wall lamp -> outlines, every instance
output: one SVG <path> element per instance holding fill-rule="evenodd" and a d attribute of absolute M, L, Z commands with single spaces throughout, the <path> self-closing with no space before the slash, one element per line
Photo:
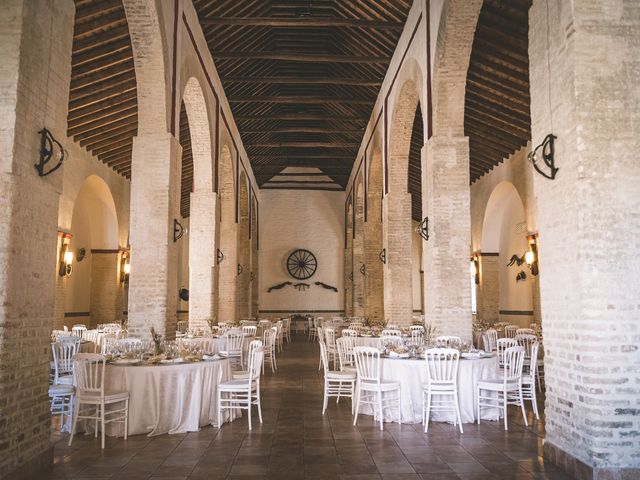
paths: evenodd
<path fill-rule="evenodd" d="M 478 285 L 480 281 L 480 277 L 479 270 L 480 272 L 479 263 L 479 257 L 476 253 L 471 257 L 470 264 L 470 272 L 474 279 L 475 284 Z"/>
<path fill-rule="evenodd" d="M 539 274 L 538 265 L 537 238 L 537 234 L 529 234 L 527 238 L 529 245 L 529 250 L 525 254 L 525 261 L 531 270 L 531 274 L 535 276 Z"/>
<path fill-rule="evenodd" d="M 62 236 L 59 257 L 59 270 L 58 272 L 61 277 L 67 277 L 71 275 L 72 271 L 72 265 L 74 256 L 73 252 L 69 250 L 69 246 L 72 236 L 70 233 L 66 233 L 60 232 L 61 238 Z"/>
<path fill-rule="evenodd" d="M 131 270 L 130 260 L 128 251 L 123 251 L 121 255 L 120 264 L 120 283 L 127 283 L 129 279 L 129 275 Z"/>

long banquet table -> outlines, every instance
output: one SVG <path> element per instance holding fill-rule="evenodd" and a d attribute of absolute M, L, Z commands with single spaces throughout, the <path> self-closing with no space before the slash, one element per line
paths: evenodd
<path fill-rule="evenodd" d="M 202 426 L 219 424 L 215 403 L 218 383 L 232 378 L 231 368 L 228 359 L 191 363 L 150 365 L 107 365 L 105 372 L 105 391 L 128 391 L 130 395 L 128 435 L 144 434 L 153 435 L 181 433 L 196 431 Z M 107 426 L 106 434 L 112 436 L 123 436 L 125 426 L 121 423 L 115 423 Z M 230 420 L 227 413 L 223 421 Z"/>
<path fill-rule="evenodd" d="M 425 359 L 400 359 L 382 358 L 382 379 L 399 381 L 401 385 L 401 395 L 402 423 L 422 423 L 422 385 L 428 380 Z M 476 388 L 479 380 L 484 379 L 499 378 L 500 374 L 497 357 L 493 357 L 473 359 L 460 358 L 457 382 L 462 423 L 473 423 L 476 419 Z M 396 404 L 391 402 L 389 407 L 384 409 L 384 421 L 391 422 L 398 422 Z M 436 412 L 432 411 L 430 417 L 431 421 L 453 422 L 453 412 Z M 498 409 L 482 409 L 481 414 L 481 420 L 499 420 L 500 413 Z M 360 411 L 365 414 L 373 415 L 372 409 L 368 406 Z M 395 395 L 393 392 L 384 395 Z"/>

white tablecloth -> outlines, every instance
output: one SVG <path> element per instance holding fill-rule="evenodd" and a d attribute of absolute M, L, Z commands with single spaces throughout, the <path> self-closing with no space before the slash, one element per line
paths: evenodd
<path fill-rule="evenodd" d="M 422 423 L 422 386 L 427 380 L 427 374 L 425 360 L 421 359 L 394 359 L 382 358 L 382 378 L 386 380 L 395 380 L 401 382 L 402 398 L 402 423 Z M 499 378 L 500 373 L 496 356 L 490 358 L 480 359 L 460 359 L 458 375 L 458 391 L 462 423 L 473 423 L 476 419 L 476 388 L 478 381 L 482 379 Z M 453 412 L 432 412 L 430 416 L 432 421 L 440 421 L 453 422 Z M 489 409 L 483 408 L 481 412 L 481 420 L 498 420 L 500 413 L 497 409 Z M 397 408 L 393 402 L 390 407 L 384 410 L 384 421 L 397 422 Z M 373 414 L 369 406 L 360 410 L 366 414 Z M 390 397 L 396 393 L 385 393 Z"/>
<path fill-rule="evenodd" d="M 108 365 L 105 372 L 105 391 L 126 391 L 130 392 L 128 435 L 144 434 L 153 435 L 191 432 L 209 424 L 218 425 L 215 402 L 218 382 L 231 379 L 231 369 L 228 360 L 223 360 L 170 365 L 140 366 L 128 366 Z M 116 423 L 107 426 L 107 436 L 123 436 L 123 424 Z"/>
<path fill-rule="evenodd" d="M 355 340 L 355 346 L 359 346 L 370 347 L 380 348 L 380 337 L 356 337 Z"/>

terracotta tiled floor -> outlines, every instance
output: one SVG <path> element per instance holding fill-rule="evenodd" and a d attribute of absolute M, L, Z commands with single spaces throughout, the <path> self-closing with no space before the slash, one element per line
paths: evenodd
<path fill-rule="evenodd" d="M 387 480 L 432 479 L 571 479 L 555 467 L 542 463 L 541 452 L 542 437 L 534 431 L 543 432 L 542 419 L 529 429 L 523 429 L 520 415 L 514 407 L 508 433 L 496 422 L 483 422 L 480 426 L 467 424 L 462 435 L 450 424 L 431 423 L 428 434 L 423 434 L 421 425 L 385 424 L 385 430 L 381 433 L 370 416 L 360 416 L 357 428 L 351 425 L 350 405 L 348 399 L 338 405 L 331 402 L 326 417 L 321 415 L 322 393 L 321 378 L 317 370 L 317 347 L 301 338 L 288 345 L 278 360 L 279 369 L 274 376 L 268 372 L 263 382 L 264 424 L 258 426 L 249 434 L 245 418 L 226 425 L 220 430 L 208 426 L 194 433 L 153 437 L 135 436 L 126 440 L 108 438 L 105 450 L 101 450 L 99 441 L 90 436 L 77 436 L 71 449 L 66 446 L 66 435 L 55 433 L 55 463 L 51 478 L 182 479 L 335 479 L 354 480 L 383 479 Z"/>

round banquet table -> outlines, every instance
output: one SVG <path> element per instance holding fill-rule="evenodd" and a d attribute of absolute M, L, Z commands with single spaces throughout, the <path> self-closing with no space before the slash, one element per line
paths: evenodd
<path fill-rule="evenodd" d="M 218 360 L 179 364 L 141 365 L 128 366 L 109 364 L 105 370 L 105 391 L 128 391 L 130 395 L 128 435 L 144 434 L 153 435 L 181 433 L 198 431 L 200 427 L 208 425 L 219 425 L 215 406 L 218 382 L 229 380 L 232 374 L 228 359 Z M 120 423 L 107 424 L 106 434 L 112 436 L 123 436 L 124 424 Z M 229 416 L 225 415 L 224 421 L 229 420 Z"/>
<path fill-rule="evenodd" d="M 399 381 L 401 385 L 401 395 L 402 423 L 422 423 L 422 386 L 427 380 L 427 371 L 424 359 L 398 359 L 382 358 L 382 379 Z M 475 359 L 460 359 L 457 382 L 462 423 L 473 423 L 476 419 L 476 388 L 479 380 L 484 379 L 500 378 L 497 356 L 487 358 Z M 430 412 L 430 421 L 453 422 L 453 412 L 444 411 Z M 390 406 L 384 409 L 384 421 L 391 422 L 397 422 L 397 408 L 395 402 L 390 402 Z M 481 412 L 481 420 L 498 420 L 500 416 L 499 409 L 483 408 Z M 372 409 L 368 405 L 361 408 L 361 413 L 373 415 Z M 390 399 L 395 393 L 388 393 Z"/>
<path fill-rule="evenodd" d="M 359 336 L 355 338 L 355 346 L 360 346 L 369 347 L 380 348 L 380 336 Z"/>

